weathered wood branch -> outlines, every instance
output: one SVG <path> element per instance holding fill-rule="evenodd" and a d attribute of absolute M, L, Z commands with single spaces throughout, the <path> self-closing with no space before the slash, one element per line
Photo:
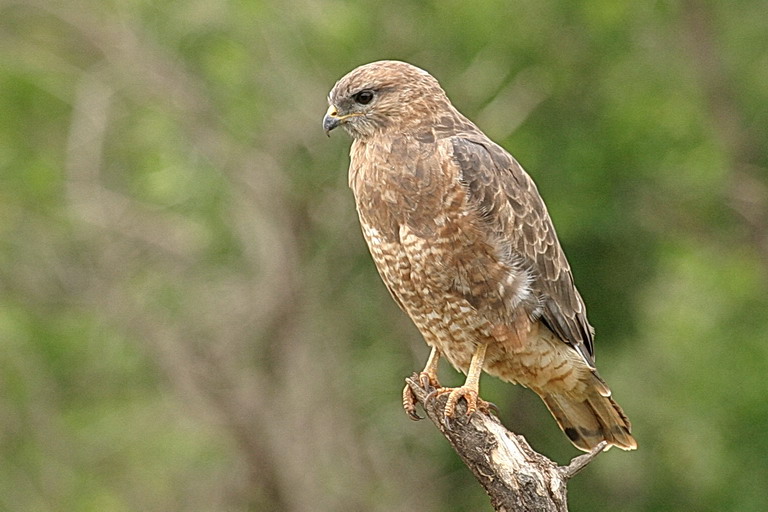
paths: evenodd
<path fill-rule="evenodd" d="M 465 402 L 460 401 L 454 419 L 447 420 L 443 412 L 447 396 L 443 395 L 427 400 L 430 390 L 420 387 L 417 376 L 406 379 L 423 409 L 485 489 L 495 510 L 502 512 L 524 511 L 567 512 L 567 481 L 604 450 L 605 442 L 591 452 L 574 458 L 568 466 L 560 466 L 548 458 L 534 451 L 523 437 L 507 430 L 495 416 L 478 411 L 467 419 Z"/>

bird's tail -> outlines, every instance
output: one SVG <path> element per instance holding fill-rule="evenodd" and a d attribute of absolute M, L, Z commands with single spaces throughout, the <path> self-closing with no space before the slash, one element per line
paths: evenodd
<path fill-rule="evenodd" d="M 594 385 L 589 386 L 585 394 L 578 398 L 565 394 L 542 394 L 541 397 L 556 420 L 559 426 L 576 447 L 585 451 L 589 451 L 595 447 L 602 441 L 625 450 L 632 450 L 637 448 L 637 443 L 631 434 L 631 424 L 621 408 L 610 396 L 610 391 L 597 375 L 593 375 L 595 380 Z"/>

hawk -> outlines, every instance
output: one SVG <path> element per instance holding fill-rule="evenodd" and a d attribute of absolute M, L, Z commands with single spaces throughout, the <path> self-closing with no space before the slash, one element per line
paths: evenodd
<path fill-rule="evenodd" d="M 341 125 L 353 138 L 350 154 L 349 185 L 353 191 L 363 234 L 381 277 L 398 306 L 408 314 L 432 349 L 425 368 L 419 375 L 420 382 L 448 395 L 444 414 L 453 417 L 458 400 L 465 399 L 468 414 L 489 405 L 478 397 L 481 372 L 527 387 L 539 394 L 567 437 L 581 450 L 590 451 L 603 441 L 628 451 L 637 447 L 629 421 L 594 367 L 593 330 L 587 319 L 584 301 L 575 287 L 571 271 L 546 208 L 531 178 L 508 152 L 495 143 L 453 106 L 436 79 L 420 68 L 400 61 L 378 61 L 355 68 L 335 84 L 328 97 L 329 107 L 322 122 L 326 134 Z M 443 357 L 468 377 L 459 388 L 441 387 L 437 379 L 438 360 Z M 410 416 L 417 420 L 413 392 L 407 385 L 403 394 L 403 405 Z"/>

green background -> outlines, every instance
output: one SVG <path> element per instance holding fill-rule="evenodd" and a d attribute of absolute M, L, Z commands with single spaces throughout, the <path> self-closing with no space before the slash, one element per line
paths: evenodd
<path fill-rule="evenodd" d="M 388 57 L 407 60 L 436 75 L 458 108 L 515 155 L 539 183 L 596 328 L 597 364 L 633 423 L 640 449 L 630 454 L 611 449 L 570 483 L 572 511 L 762 511 L 768 508 L 768 160 L 768 3 L 759 0 L 623 2 L 605 0 L 433 1 L 88 1 L 0 1 L 0 511 L 444 511 L 491 510 L 484 492 L 431 425 L 408 421 L 399 404 L 404 375 L 421 368 L 429 351 L 380 283 L 360 234 L 346 175 L 349 140 L 341 131 L 328 140 L 320 127 L 327 94 L 335 80 L 359 64 Z M 481 395 L 499 405 L 505 424 L 562 464 L 577 454 L 533 393 L 485 376 Z M 462 378 L 446 365 L 440 370 L 443 383 L 458 384 Z"/>

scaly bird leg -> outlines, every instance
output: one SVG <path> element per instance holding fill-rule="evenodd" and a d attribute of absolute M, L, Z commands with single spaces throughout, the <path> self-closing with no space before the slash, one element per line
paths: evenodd
<path fill-rule="evenodd" d="M 440 385 L 437 379 L 437 372 L 440 356 L 440 352 L 436 347 L 432 347 L 429 357 L 424 369 L 414 377 L 427 392 L 431 388 L 439 389 Z M 410 418 L 416 421 L 422 419 L 416 412 L 415 406 L 416 398 L 413 392 L 407 383 L 403 391 L 403 407 Z"/>
<path fill-rule="evenodd" d="M 483 365 L 487 348 L 487 344 L 481 344 L 477 348 L 472 358 L 465 382 L 461 387 L 455 388 L 443 388 L 435 390 L 430 394 L 434 397 L 447 393 L 449 394 L 444 411 L 444 415 L 449 418 L 454 416 L 455 408 L 460 398 L 464 398 L 467 403 L 467 416 L 471 416 L 478 408 L 483 409 L 487 409 L 496 407 L 479 398 L 479 380 L 482 373 Z"/>

